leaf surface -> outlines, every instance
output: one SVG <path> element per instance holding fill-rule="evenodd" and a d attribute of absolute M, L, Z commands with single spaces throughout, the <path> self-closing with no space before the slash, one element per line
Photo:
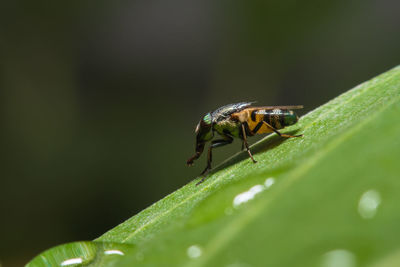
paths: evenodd
<path fill-rule="evenodd" d="M 343 94 L 301 118 L 297 124 L 287 128 L 283 132 L 305 134 L 302 138 L 283 139 L 275 135 L 268 136 L 251 147 L 258 164 L 252 164 L 246 152 L 240 152 L 216 168 L 204 183 L 196 187 L 193 181 L 101 236 L 95 241 L 131 244 L 135 247 L 118 262 L 118 266 L 130 266 L 134 263 L 155 266 L 392 266 L 400 252 L 400 214 L 399 210 L 400 196 L 400 66 L 389 71 Z"/>

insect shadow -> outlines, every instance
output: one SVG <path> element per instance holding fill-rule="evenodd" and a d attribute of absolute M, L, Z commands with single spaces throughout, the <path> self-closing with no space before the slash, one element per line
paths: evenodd
<path fill-rule="evenodd" d="M 265 140 L 263 140 L 258 143 L 257 143 L 251 147 L 251 151 L 255 154 L 255 158 L 256 158 L 258 153 L 265 151 L 270 150 L 278 146 L 289 139 L 290 138 L 284 138 L 272 133 L 272 137 L 269 138 Z M 226 160 L 209 171 L 209 173 L 205 176 L 209 176 L 219 171 L 229 167 L 241 161 L 249 159 L 249 156 L 246 150 L 242 150 L 230 158 Z M 300 131 L 302 129 L 294 129 L 294 130 L 286 132 L 288 134 L 293 135 Z"/>

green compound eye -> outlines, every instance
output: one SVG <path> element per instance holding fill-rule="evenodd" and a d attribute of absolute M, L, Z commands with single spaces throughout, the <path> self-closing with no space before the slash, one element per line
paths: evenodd
<path fill-rule="evenodd" d="M 209 113 L 205 115 L 203 119 L 203 122 L 206 124 L 211 124 L 211 117 L 210 113 Z"/>

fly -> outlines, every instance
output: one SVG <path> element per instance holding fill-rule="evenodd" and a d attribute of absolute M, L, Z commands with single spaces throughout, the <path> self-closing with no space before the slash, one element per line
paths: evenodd
<path fill-rule="evenodd" d="M 194 160 L 198 159 L 203 152 L 206 142 L 211 141 L 211 145 L 208 150 L 207 165 L 202 173 L 203 177 L 196 185 L 198 185 L 204 181 L 207 173 L 211 168 L 212 156 L 212 149 L 232 143 L 234 138 L 238 138 L 242 140 L 242 149 L 245 147 L 252 161 L 257 164 L 248 146 L 247 138 L 256 134 L 270 133 L 274 132 L 280 136 L 286 138 L 300 137 L 303 135 L 290 135 L 281 133 L 279 130 L 287 126 L 295 124 L 298 120 L 298 115 L 292 110 L 304 108 L 302 105 L 292 106 L 269 106 L 253 107 L 251 102 L 241 102 L 239 103 L 226 105 L 212 112 L 207 113 L 200 121 L 197 125 L 195 130 L 196 136 L 195 154 L 187 160 L 187 165 L 193 165 Z M 221 138 L 212 141 L 215 131 Z"/>

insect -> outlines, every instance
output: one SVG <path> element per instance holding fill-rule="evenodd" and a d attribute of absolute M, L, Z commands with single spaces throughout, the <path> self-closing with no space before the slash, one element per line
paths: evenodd
<path fill-rule="evenodd" d="M 202 183 L 206 177 L 207 172 L 211 169 L 212 155 L 212 149 L 232 143 L 234 137 L 242 139 L 242 151 L 245 147 L 252 161 L 257 163 L 251 152 L 247 141 L 247 137 L 257 134 L 268 133 L 274 132 L 280 136 L 285 138 L 300 137 L 303 135 L 290 135 L 281 133 L 278 130 L 290 125 L 295 124 L 298 120 L 298 115 L 292 110 L 304 108 L 300 105 L 296 106 L 267 106 L 255 107 L 251 106 L 253 102 L 241 102 L 239 103 L 226 105 L 206 114 L 197 125 L 195 130 L 196 136 L 195 154 L 187 160 L 187 165 L 192 166 L 194 161 L 200 157 L 204 149 L 206 142 L 211 141 L 207 156 L 207 166 L 201 174 L 203 177 L 196 185 Z M 221 138 L 212 141 L 215 131 L 219 134 Z"/>

